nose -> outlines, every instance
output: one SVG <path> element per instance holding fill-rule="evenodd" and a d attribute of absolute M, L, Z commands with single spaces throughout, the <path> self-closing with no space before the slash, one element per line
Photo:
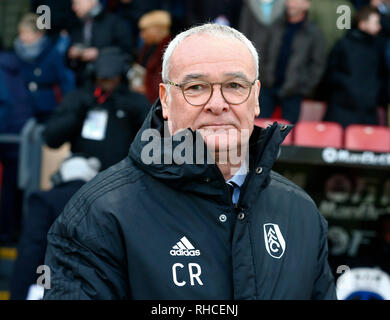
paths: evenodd
<path fill-rule="evenodd" d="M 222 94 L 221 88 L 221 84 L 214 84 L 212 94 L 209 100 L 205 106 L 204 111 L 212 113 L 217 115 L 228 111 L 230 107 L 228 103 L 225 100 Z"/>

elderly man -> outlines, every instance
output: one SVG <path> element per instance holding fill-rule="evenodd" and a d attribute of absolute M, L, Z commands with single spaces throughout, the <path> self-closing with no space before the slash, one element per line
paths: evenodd
<path fill-rule="evenodd" d="M 76 194 L 49 232 L 46 263 L 51 269 L 51 289 L 44 291 L 46 299 L 335 299 L 335 287 L 327 259 L 326 223 L 307 194 L 292 183 L 270 170 L 277 156 L 280 144 L 291 128 L 275 124 L 266 130 L 254 126 L 254 119 L 260 112 L 258 101 L 260 83 L 257 79 L 258 59 L 255 47 L 239 32 L 227 26 L 207 24 L 192 28 L 178 35 L 169 45 L 164 55 L 163 66 L 163 82 L 160 86 L 160 100 L 155 103 L 131 147 L 129 157 L 99 175 Z"/>

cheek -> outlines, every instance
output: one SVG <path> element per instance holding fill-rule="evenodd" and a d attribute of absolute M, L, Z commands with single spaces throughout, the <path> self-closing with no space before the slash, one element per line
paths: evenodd
<path fill-rule="evenodd" d="M 201 113 L 203 109 L 190 106 L 179 99 L 173 96 L 172 95 L 170 106 L 168 110 L 168 121 L 171 121 L 170 125 L 174 133 L 184 129 L 191 128 L 192 130 L 196 129 L 196 122 L 199 117 L 200 111 Z"/>
<path fill-rule="evenodd" d="M 241 123 L 243 127 L 248 128 L 252 127 L 254 123 L 254 120 L 256 116 L 256 110 L 257 112 L 256 105 L 257 107 L 256 102 L 253 98 L 253 101 L 250 102 L 242 112 L 240 112 L 239 118 Z"/>

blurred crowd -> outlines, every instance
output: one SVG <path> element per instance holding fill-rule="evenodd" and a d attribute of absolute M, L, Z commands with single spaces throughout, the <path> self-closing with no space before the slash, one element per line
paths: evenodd
<path fill-rule="evenodd" d="M 241 31 L 254 43 L 260 54 L 260 79 L 262 86 L 260 97 L 261 118 L 273 118 L 276 108 L 281 108 L 281 117 L 295 124 L 300 116 L 302 101 L 309 99 L 324 101 L 327 107 L 323 120 L 338 122 L 344 127 L 350 124 L 385 124 L 390 94 L 390 0 L 380 0 L 169 0 L 0 0 L 0 134 L 19 134 L 28 120 L 32 118 L 44 126 L 43 139 L 50 148 L 57 148 L 67 142 L 71 145 L 72 156 L 63 163 L 53 182 L 53 193 L 39 192 L 31 196 L 29 202 L 29 212 L 21 239 L 22 245 L 17 269 L 19 274 L 32 258 L 38 266 L 42 262 L 45 245 L 45 233 L 72 194 L 83 184 L 100 171 L 123 159 L 127 155 L 130 144 L 154 101 L 158 98 L 158 85 L 161 81 L 162 56 L 165 47 L 176 33 L 192 25 L 207 22 L 229 25 Z M 21 192 L 17 187 L 18 145 L 0 144 L 0 161 L 3 168 L 0 208 L 0 240 L 5 242 L 19 239 L 21 228 Z M 13 288 L 13 296 L 21 298 L 27 295 L 28 284 L 33 283 L 34 270 L 30 268 Z M 36 11 L 43 5 L 50 7 L 50 29 L 41 29 L 37 23 L 42 15 Z"/>

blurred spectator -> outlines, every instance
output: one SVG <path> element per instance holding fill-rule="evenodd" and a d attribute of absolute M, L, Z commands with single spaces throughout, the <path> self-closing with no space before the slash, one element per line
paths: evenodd
<path fill-rule="evenodd" d="M 138 22 L 142 15 L 150 11 L 161 9 L 161 0 L 151 0 L 147 1 L 141 0 L 112 0 L 108 2 L 107 9 L 113 12 L 119 16 L 128 23 L 132 33 L 133 39 L 137 39 L 139 34 Z"/>
<path fill-rule="evenodd" d="M 63 161 L 58 172 L 54 176 L 54 185 L 52 189 L 48 191 L 38 191 L 33 193 L 29 196 L 26 215 L 18 247 L 18 256 L 13 268 L 13 272 L 10 283 L 11 300 L 26 300 L 29 288 L 36 283 L 39 276 L 36 271 L 38 266 L 44 265 L 44 261 L 47 242 L 46 240 L 47 234 L 52 224 L 62 211 L 68 201 L 79 188 L 86 182 L 91 180 L 98 172 L 100 164 L 96 158 L 85 158 L 80 155 L 72 155 L 71 157 Z"/>
<path fill-rule="evenodd" d="M 379 34 L 379 38 L 380 44 L 384 47 L 385 55 L 385 62 L 387 67 L 386 72 L 386 99 L 382 102 L 385 111 L 381 112 L 382 109 L 379 109 L 379 124 L 384 125 L 390 125 L 390 105 L 388 105 L 390 100 L 390 0 L 370 0 L 370 5 L 378 9 L 381 19 L 380 18 L 381 26 L 381 30 Z M 386 120 L 386 108 L 388 116 Z"/>
<path fill-rule="evenodd" d="M 0 87 L 3 88 L 3 93 L 6 94 L 8 109 L 5 115 L 5 120 L 0 127 L 0 134 L 19 134 L 26 121 L 33 116 L 30 94 L 25 86 L 22 76 L 21 64 L 16 55 L 10 52 L 0 52 L 0 69 L 3 79 L 0 79 Z M 11 242 L 18 237 L 20 225 L 22 194 L 17 186 L 18 159 L 19 149 L 18 144 L 0 143 L 0 160 L 3 166 L 3 184 L 1 189 L 0 214 L 0 242 Z"/>
<path fill-rule="evenodd" d="M 30 0 L 0 0 L 0 39 L 1 47 L 6 50 L 11 50 L 13 47 L 14 40 L 17 36 L 17 26 L 22 17 L 23 16 L 30 11 Z"/>
<path fill-rule="evenodd" d="M 71 151 L 75 153 L 81 153 L 98 158 L 102 165 L 103 170 L 121 160 L 128 154 L 130 144 L 141 126 L 149 110 L 150 104 L 144 96 L 134 92 L 130 92 L 125 84 L 121 82 L 125 65 L 123 55 L 114 50 L 102 50 L 96 63 L 96 80 L 94 85 L 87 84 L 82 88 L 68 94 L 49 121 L 43 134 L 49 147 L 57 148 L 66 142 L 71 142 Z"/>
<path fill-rule="evenodd" d="M 0 80 L 0 87 L 2 88 L 3 98 L 7 100 L 7 113 L 5 113 L 5 120 L 1 126 L 0 133 L 13 134 L 19 134 L 27 120 L 33 116 L 33 112 L 30 93 L 27 89 L 22 74 L 22 64 L 15 54 L 11 52 L 0 52 L 0 69 L 3 76 Z M 3 156 L 7 153 L 7 157 L 16 158 L 18 153 L 17 148 L 13 148 L 8 144 L 6 148 L 0 143 L 0 152 Z"/>
<path fill-rule="evenodd" d="M 186 0 L 186 18 L 187 22 L 190 26 L 202 23 L 211 22 L 231 26 L 238 29 L 239 20 L 243 0 L 216 0 L 212 1 L 206 0 Z"/>
<path fill-rule="evenodd" d="M 337 9 L 341 6 L 348 6 L 351 10 L 352 15 L 354 11 L 354 7 L 349 0 L 312 0 L 308 15 L 309 19 L 318 25 L 322 31 L 324 35 L 326 42 L 328 53 L 332 49 L 336 41 L 342 37 L 346 33 L 347 29 L 341 29 L 337 27 L 337 22 L 341 14 L 337 13 Z"/>
<path fill-rule="evenodd" d="M 12 107 L 10 99 L 8 92 L 6 88 L 6 87 L 2 85 L 5 84 L 5 75 L 2 69 L 0 69 L 0 85 L 1 83 L 0 90 L 0 132 L 2 132 L 6 126 L 6 122 Z"/>
<path fill-rule="evenodd" d="M 381 35 L 385 36 L 386 37 L 390 37 L 390 1 L 388 0 L 371 0 L 370 3 L 371 6 L 377 8 L 380 15 L 380 20 L 382 28 L 381 31 Z"/>
<path fill-rule="evenodd" d="M 337 25 L 339 17 L 343 18 L 340 13 L 337 13 L 337 9 L 341 6 L 348 6 L 351 10 L 351 17 L 356 9 L 353 4 L 348 0 L 312 0 L 308 15 L 308 18 L 319 26 L 325 37 L 327 50 L 327 54 L 329 54 L 337 40 L 344 36 L 348 29 L 346 28 L 339 28 Z M 322 78 L 316 89 L 313 99 L 324 101 L 328 98 L 328 93 L 329 91 L 326 85 L 325 78 L 326 74 L 324 73 Z M 341 22 L 345 23 L 348 22 L 342 19 Z"/>
<path fill-rule="evenodd" d="M 37 12 L 37 8 L 43 5 L 50 7 L 51 19 L 51 28 L 46 31 L 48 35 L 56 37 L 60 34 L 60 32 L 65 30 L 69 32 L 72 27 L 78 22 L 77 18 L 72 9 L 72 0 L 60 0 L 62 1 L 54 0 L 31 0 L 31 7 L 33 12 Z"/>
<path fill-rule="evenodd" d="M 160 10 L 155 10 L 143 15 L 139 21 L 140 35 L 144 44 L 140 51 L 138 58 L 138 64 L 145 69 L 145 76 L 136 84 L 137 80 L 132 81 L 132 89 L 137 92 L 144 94 L 152 104 L 159 96 L 159 85 L 162 81 L 162 58 L 165 48 L 170 41 L 171 37 L 170 33 L 171 19 L 170 15 L 168 12 Z"/>
<path fill-rule="evenodd" d="M 72 0 L 64 0 L 60 1 L 56 0 L 31 0 L 32 11 L 37 13 L 37 9 L 41 6 L 48 6 L 50 9 L 50 15 L 51 19 L 50 22 L 51 29 L 45 30 L 46 34 L 56 43 L 56 48 L 61 54 L 66 55 L 70 45 L 71 41 L 69 33 L 73 26 L 78 23 L 78 19 L 72 9 Z"/>
<path fill-rule="evenodd" d="M 337 42 L 329 57 L 326 80 L 329 90 L 330 88 L 327 112 L 325 116 L 325 120 L 338 122 L 345 127 L 350 124 L 370 124 L 374 125 L 378 123 L 377 116 L 377 106 L 384 102 L 381 100 L 381 93 L 384 88 L 385 70 L 383 55 L 383 49 L 378 40 L 377 36 L 381 29 L 379 12 L 374 7 L 364 7 L 355 13 L 353 29 L 348 32 L 345 37 Z"/>
<path fill-rule="evenodd" d="M 245 34 L 255 45 L 260 55 L 260 71 L 259 69 L 260 79 L 262 79 L 263 67 L 264 65 L 263 58 L 265 47 L 269 45 L 266 41 L 266 35 L 271 26 L 274 22 L 282 17 L 285 11 L 285 4 L 286 0 L 244 0 L 244 2 L 239 21 L 239 30 Z"/>
<path fill-rule="evenodd" d="M 71 36 L 72 42 L 68 52 L 69 62 L 71 68 L 75 70 L 77 75 L 77 84 L 81 85 L 89 79 L 89 74 L 92 70 L 93 66 L 92 62 L 96 61 L 101 50 L 108 47 L 115 47 L 119 48 L 128 55 L 129 60 L 133 59 L 132 50 L 134 45 L 131 32 L 127 24 L 120 17 L 104 11 L 102 6 L 98 0 L 72 0 L 72 7 L 74 11 L 79 19 L 79 23 L 75 28 L 71 30 Z"/>
<path fill-rule="evenodd" d="M 281 104 L 282 110 L 282 117 L 292 123 L 296 123 L 299 117 L 300 113 L 301 102 L 304 97 L 308 97 L 312 94 L 319 82 L 323 73 L 326 63 L 326 53 L 325 42 L 322 33 L 318 27 L 307 19 L 307 13 L 310 6 L 310 0 L 286 0 L 286 16 L 273 24 L 270 32 L 268 32 L 266 41 L 267 45 L 264 49 L 263 60 L 263 68 L 264 68 L 260 98 L 261 116 L 265 118 L 271 117 L 276 106 Z"/>
<path fill-rule="evenodd" d="M 59 99 L 56 95 L 56 93 L 66 94 L 75 88 L 75 82 L 73 73 L 65 67 L 65 61 L 63 55 L 57 51 L 55 45 L 49 37 L 45 35 L 44 31 L 37 28 L 37 15 L 30 13 L 23 17 L 18 27 L 19 37 L 15 40 L 14 49 L 21 62 L 22 74 L 27 87 L 31 93 L 34 115 L 38 122 L 45 122 L 51 114 L 56 106 Z"/>

